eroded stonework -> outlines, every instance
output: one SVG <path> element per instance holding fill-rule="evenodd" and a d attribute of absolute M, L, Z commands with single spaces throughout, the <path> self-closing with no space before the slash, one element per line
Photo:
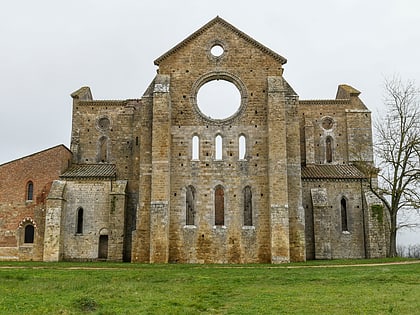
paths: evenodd
<path fill-rule="evenodd" d="M 386 224 L 375 219 L 370 210 L 377 200 L 365 197 L 364 177 L 353 164 L 360 157 L 369 162 L 373 162 L 370 112 L 359 98 L 360 92 L 347 85 L 339 85 L 336 100 L 301 100 L 282 75 L 286 59 L 256 41 L 217 16 L 179 44 L 157 59 L 158 73 L 141 98 L 118 101 L 94 100 L 88 86 L 73 93 L 72 151 L 73 164 L 54 185 L 47 202 L 44 260 L 93 260 L 98 259 L 164 263 L 277 263 L 316 259 L 377 257 L 386 255 Z M 224 80 L 233 83 L 240 92 L 240 106 L 234 114 L 222 119 L 215 119 L 202 114 L 197 105 L 197 93 L 202 85 L 215 80 Z M 220 53 L 212 52 L 215 46 Z"/>

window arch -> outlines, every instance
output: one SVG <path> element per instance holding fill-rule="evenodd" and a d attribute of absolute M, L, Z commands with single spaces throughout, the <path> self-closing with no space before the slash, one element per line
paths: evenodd
<path fill-rule="evenodd" d="M 77 213 L 77 219 L 76 234 L 82 234 L 83 232 L 83 226 L 84 212 L 83 208 L 78 208 Z"/>
<path fill-rule="evenodd" d="M 215 159 L 218 160 L 222 160 L 223 154 L 222 156 L 223 144 L 223 140 L 221 135 L 220 134 L 215 137 Z"/>
<path fill-rule="evenodd" d="M 199 160 L 199 137 L 196 135 L 195 134 L 192 138 L 192 160 Z"/>
<path fill-rule="evenodd" d="M 341 228 L 343 232 L 344 232 L 348 231 L 348 227 L 347 212 L 347 202 L 346 198 L 342 197 L 340 203 L 341 223 Z"/>
<path fill-rule="evenodd" d="M 33 194 L 34 186 L 32 181 L 30 181 L 27 183 L 26 194 L 26 200 L 28 201 L 32 201 L 33 199 Z"/>
<path fill-rule="evenodd" d="M 240 135 L 239 138 L 239 158 L 240 160 L 244 160 L 246 157 L 246 137 L 244 135 Z"/>
<path fill-rule="evenodd" d="M 223 226 L 224 224 L 224 190 L 222 186 L 218 184 L 215 189 L 214 195 L 215 209 L 215 225 L 218 226 Z"/>
<path fill-rule="evenodd" d="M 333 160 L 333 154 L 332 149 L 333 145 L 333 140 L 331 136 L 327 136 L 326 141 L 325 153 L 326 155 L 326 161 L 327 163 L 331 163 Z"/>
<path fill-rule="evenodd" d="M 244 226 L 251 226 L 253 225 L 252 220 L 252 193 L 251 188 L 250 186 L 246 186 L 244 189 L 243 194 L 243 199 L 244 205 L 243 212 L 244 222 Z"/>
<path fill-rule="evenodd" d="M 196 214 L 195 205 L 195 188 L 191 185 L 187 187 L 186 192 L 186 225 L 195 225 L 195 212 Z"/>
<path fill-rule="evenodd" d="M 99 139 L 98 148 L 98 162 L 108 162 L 108 138 L 105 136 L 104 136 Z"/>
<path fill-rule="evenodd" d="M 24 243 L 26 244 L 30 244 L 34 243 L 34 239 L 35 229 L 33 225 L 32 224 L 28 224 L 25 226 L 24 233 Z"/>

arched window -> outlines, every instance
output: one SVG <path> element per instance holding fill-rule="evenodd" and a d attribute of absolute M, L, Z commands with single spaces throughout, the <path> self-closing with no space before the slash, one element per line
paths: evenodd
<path fill-rule="evenodd" d="M 76 234 L 82 234 L 83 232 L 83 215 L 84 217 L 83 211 L 84 213 L 83 208 L 79 208 L 77 211 L 77 221 Z"/>
<path fill-rule="evenodd" d="M 107 162 L 108 160 L 108 138 L 104 136 L 99 139 L 98 150 L 98 162 Z"/>
<path fill-rule="evenodd" d="M 333 143 L 332 137 L 328 136 L 326 139 L 326 161 L 327 163 L 331 163 L 333 159 L 332 148 L 332 141 Z"/>
<path fill-rule="evenodd" d="M 193 186 L 188 186 L 186 192 L 186 225 L 195 225 L 195 212 L 196 214 L 195 207 L 195 190 Z"/>
<path fill-rule="evenodd" d="M 223 142 L 221 135 L 217 135 L 215 139 L 215 159 L 218 160 L 222 160 L 222 150 L 223 146 L 222 142 Z"/>
<path fill-rule="evenodd" d="M 345 198 L 343 197 L 341 200 L 340 205 L 341 203 L 341 227 L 343 232 L 346 231 L 348 231 L 347 212 L 347 202 Z"/>
<path fill-rule="evenodd" d="M 31 181 L 30 180 L 27 184 L 26 196 L 26 200 L 30 201 L 33 200 L 33 182 Z"/>
<path fill-rule="evenodd" d="M 243 215 L 244 217 L 244 226 L 252 226 L 252 193 L 251 188 L 250 186 L 246 186 L 244 189 L 243 193 L 244 203 Z"/>
<path fill-rule="evenodd" d="M 192 160 L 199 160 L 199 138 L 196 134 L 192 139 Z"/>
<path fill-rule="evenodd" d="M 246 139 L 244 135 L 241 135 L 239 138 L 239 158 L 240 160 L 244 160 L 245 159 L 246 151 Z"/>
<path fill-rule="evenodd" d="M 29 224 L 25 226 L 24 235 L 24 243 L 28 244 L 33 243 L 34 243 L 34 231 L 35 233 L 34 226 L 31 224 Z"/>
<path fill-rule="evenodd" d="M 224 225 L 224 191 L 223 187 L 219 185 L 215 189 L 215 216 L 215 224 L 216 226 L 220 226 Z"/>

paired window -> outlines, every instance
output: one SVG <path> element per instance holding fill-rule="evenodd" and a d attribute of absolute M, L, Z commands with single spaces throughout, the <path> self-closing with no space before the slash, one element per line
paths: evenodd
<path fill-rule="evenodd" d="M 27 183 L 26 194 L 26 199 L 27 201 L 31 201 L 33 200 L 33 196 L 34 186 L 32 181 L 30 181 Z"/>

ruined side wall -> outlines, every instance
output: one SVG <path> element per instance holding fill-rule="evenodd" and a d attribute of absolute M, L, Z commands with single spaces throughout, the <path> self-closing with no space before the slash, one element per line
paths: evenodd
<path fill-rule="evenodd" d="M 352 258 L 365 258 L 365 224 L 364 215 L 366 211 L 362 194 L 360 181 L 311 181 L 307 180 L 303 182 L 303 206 L 305 210 L 306 220 L 306 251 L 307 259 L 329 259 Z M 343 231 L 341 221 L 341 201 L 342 197 L 346 198 L 347 204 L 347 219 L 348 231 Z"/>

